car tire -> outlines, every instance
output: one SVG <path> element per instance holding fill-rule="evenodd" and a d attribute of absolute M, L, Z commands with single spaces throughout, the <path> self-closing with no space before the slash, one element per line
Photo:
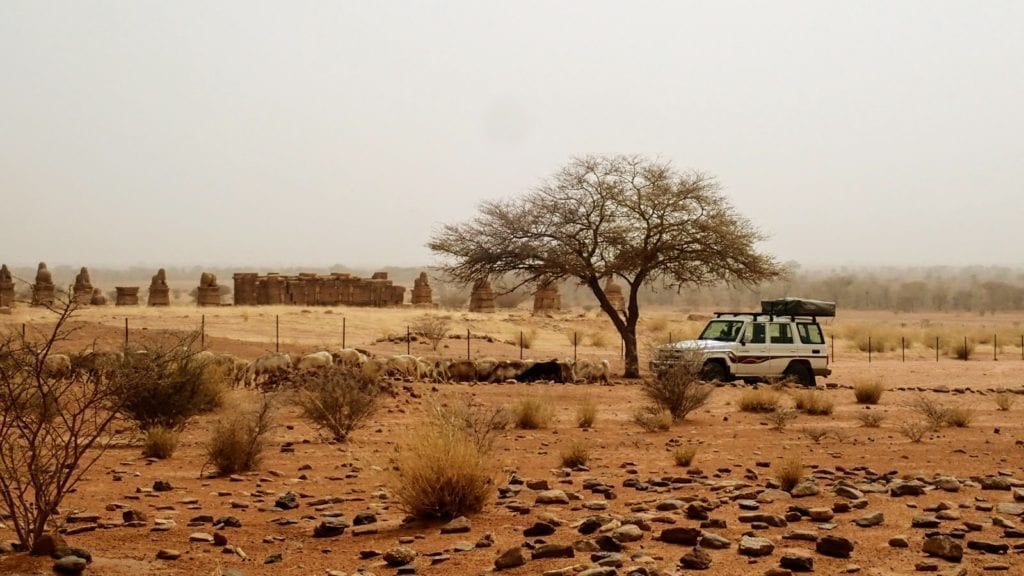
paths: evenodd
<path fill-rule="evenodd" d="M 806 387 L 816 387 L 815 377 L 809 366 L 801 362 L 796 362 L 790 364 L 782 374 L 786 377 L 794 380 L 799 384 Z"/>
<path fill-rule="evenodd" d="M 718 381 L 723 382 L 727 381 L 728 372 L 721 363 L 709 361 L 704 364 L 700 372 L 700 379 L 707 382 Z"/>

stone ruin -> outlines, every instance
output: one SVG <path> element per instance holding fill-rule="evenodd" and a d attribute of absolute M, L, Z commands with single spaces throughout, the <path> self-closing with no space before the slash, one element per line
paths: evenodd
<path fill-rule="evenodd" d="M 623 291 L 620 285 L 615 282 L 613 278 L 609 277 L 604 287 L 604 291 L 613 308 L 617 311 L 621 312 L 625 312 L 625 300 Z"/>
<path fill-rule="evenodd" d="M 107 304 L 107 299 L 102 290 L 98 288 L 94 288 L 92 292 L 91 297 L 89 303 L 94 306 L 103 306 Z"/>
<path fill-rule="evenodd" d="M 559 311 L 561 306 L 561 299 L 557 284 L 553 282 L 543 282 L 538 287 L 534 295 L 534 302 L 533 309 L 534 313 Z"/>
<path fill-rule="evenodd" d="M 234 273 L 234 305 L 279 305 L 334 306 L 340 305 L 381 307 L 403 305 L 406 287 L 394 285 L 385 272 L 377 272 L 369 279 L 353 276 L 347 273 L 332 273 L 326 277 L 313 273 L 301 273 L 295 276 L 283 276 L 273 272 L 263 275 L 255 273 Z"/>
<path fill-rule="evenodd" d="M 198 287 L 197 304 L 200 306 L 221 306 L 221 301 L 220 286 L 218 285 L 216 277 L 213 273 L 208 273 L 204 272 L 201 276 L 200 283 Z"/>
<path fill-rule="evenodd" d="M 482 312 L 487 313 L 494 312 L 496 308 L 495 301 L 495 294 L 488 279 L 482 278 L 474 283 L 470 298 L 469 312 Z"/>
<path fill-rule="evenodd" d="M 0 266 L 0 308 L 5 307 L 13 307 L 15 300 L 15 290 L 13 277 L 6 264 Z"/>
<path fill-rule="evenodd" d="M 411 304 L 418 306 L 433 306 L 432 290 L 429 284 L 426 272 L 421 272 L 419 276 L 414 281 L 414 286 L 411 295 Z"/>
<path fill-rule="evenodd" d="M 115 286 L 116 294 L 115 306 L 135 306 L 139 304 L 139 297 L 138 295 L 140 287 L 136 286 L 129 287 Z"/>
<path fill-rule="evenodd" d="M 151 283 L 149 287 L 147 305 L 150 306 L 170 306 L 170 290 L 167 284 L 165 271 L 162 267 L 151 279 Z"/>
<path fill-rule="evenodd" d="M 40 262 L 38 266 L 35 282 L 32 286 L 32 306 L 52 306 L 55 300 L 55 288 L 50 271 L 48 270 L 45 262 Z"/>
<path fill-rule="evenodd" d="M 90 275 L 87 267 L 82 267 L 76 276 L 72 292 L 73 301 L 77 304 L 82 305 L 90 304 L 93 293 L 93 287 L 91 283 Z"/>

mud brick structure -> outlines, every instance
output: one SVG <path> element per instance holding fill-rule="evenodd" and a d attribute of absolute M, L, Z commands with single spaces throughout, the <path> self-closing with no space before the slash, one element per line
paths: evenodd
<path fill-rule="evenodd" d="M 312 273 L 301 273 L 295 276 L 285 276 L 275 273 L 260 275 L 256 273 L 234 273 L 234 305 L 276 305 L 331 306 L 343 305 L 383 307 L 403 305 L 406 287 L 394 285 L 385 272 L 377 272 L 370 279 L 355 277 L 346 273 L 335 273 L 325 276 Z"/>
<path fill-rule="evenodd" d="M 609 277 L 604 287 L 604 291 L 613 308 L 617 311 L 621 312 L 625 312 L 625 300 L 623 291 L 620 285 L 616 283 L 613 279 Z"/>
<path fill-rule="evenodd" d="M 561 303 L 560 295 L 557 284 L 551 282 L 549 283 L 542 283 L 535 292 L 533 309 L 534 313 L 545 312 L 560 311 Z"/>
<path fill-rule="evenodd" d="M 93 291 L 93 287 L 91 284 L 90 276 L 87 267 L 82 267 L 76 276 L 72 291 L 74 302 L 80 305 L 87 305 L 91 302 Z"/>
<path fill-rule="evenodd" d="M 94 306 L 103 306 L 107 304 L 107 299 L 102 290 L 98 288 L 94 288 L 91 295 L 89 303 Z"/>
<path fill-rule="evenodd" d="M 32 286 L 32 306 L 49 306 L 53 304 L 55 300 L 55 288 L 50 271 L 48 270 L 45 262 L 40 262 L 38 266 L 35 282 Z"/>
<path fill-rule="evenodd" d="M 147 305 L 152 307 L 159 306 L 170 306 L 170 290 L 167 284 L 165 271 L 162 267 L 151 279 L 151 283 L 148 290 L 148 294 Z"/>
<path fill-rule="evenodd" d="M 215 275 L 211 273 L 202 273 L 198 288 L 197 303 L 200 306 L 221 306 L 221 300 L 220 289 Z"/>
<path fill-rule="evenodd" d="M 418 306 L 433 306 L 432 292 L 426 272 L 421 272 L 419 276 L 414 281 L 414 286 L 411 295 L 411 304 Z"/>
<path fill-rule="evenodd" d="M 482 312 L 487 313 L 494 312 L 496 308 L 495 303 L 495 294 L 488 279 L 484 278 L 474 283 L 470 298 L 469 312 Z"/>
<path fill-rule="evenodd" d="M 5 263 L 0 269 L 0 307 L 13 307 L 15 300 L 15 290 L 13 276 Z"/>
<path fill-rule="evenodd" d="M 115 287 L 116 295 L 115 306 L 137 306 L 139 303 L 139 296 L 138 296 L 140 287 L 136 286 L 128 287 L 119 286 Z"/>

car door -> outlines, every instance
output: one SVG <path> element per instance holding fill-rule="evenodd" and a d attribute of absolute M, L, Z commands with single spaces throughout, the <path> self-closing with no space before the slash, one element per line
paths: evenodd
<path fill-rule="evenodd" d="M 767 373 L 770 354 L 770 347 L 767 337 L 767 322 L 747 322 L 740 344 L 735 349 L 735 357 L 733 368 L 733 374 L 739 377 L 762 376 Z"/>
<path fill-rule="evenodd" d="M 770 322 L 768 326 L 768 338 L 771 349 L 770 371 L 772 375 L 780 375 L 784 372 L 792 358 L 800 355 L 800 349 L 796 341 L 791 322 Z"/>

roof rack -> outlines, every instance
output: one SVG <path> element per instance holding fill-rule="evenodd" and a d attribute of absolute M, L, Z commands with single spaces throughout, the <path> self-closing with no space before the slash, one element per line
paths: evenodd
<path fill-rule="evenodd" d="M 714 312 L 715 318 L 720 318 L 723 316 L 751 316 L 755 322 L 761 317 L 766 317 L 769 321 L 773 321 L 777 318 L 788 318 L 793 321 L 797 321 L 799 319 L 810 319 L 813 321 L 817 321 L 817 315 L 807 314 L 797 314 L 793 315 L 787 314 L 782 314 L 776 315 L 763 312 L 739 312 L 717 311 Z"/>

